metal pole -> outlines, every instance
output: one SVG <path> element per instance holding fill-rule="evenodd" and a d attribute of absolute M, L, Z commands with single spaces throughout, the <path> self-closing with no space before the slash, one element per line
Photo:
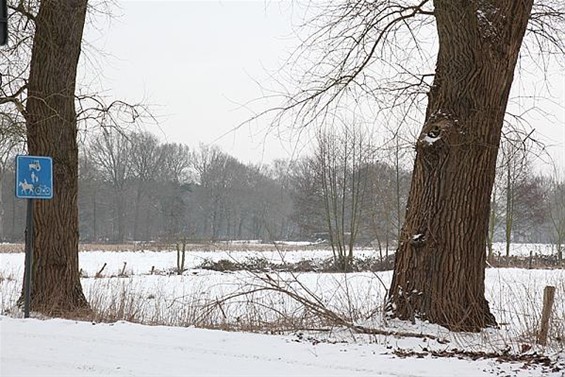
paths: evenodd
<path fill-rule="evenodd" d="M 25 260 L 24 283 L 24 318 L 29 318 L 30 306 L 31 280 L 32 271 L 33 249 L 33 199 L 28 199 L 27 204 L 26 221 L 25 244 Z"/>

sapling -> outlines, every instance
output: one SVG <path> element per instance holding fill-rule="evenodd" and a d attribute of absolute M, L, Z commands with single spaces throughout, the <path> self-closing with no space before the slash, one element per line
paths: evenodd
<path fill-rule="evenodd" d="M 177 274 L 180 275 L 185 271 L 185 266 L 186 244 L 186 239 L 187 238 L 183 237 L 182 242 L 182 249 L 180 243 L 176 243 L 177 257 Z"/>

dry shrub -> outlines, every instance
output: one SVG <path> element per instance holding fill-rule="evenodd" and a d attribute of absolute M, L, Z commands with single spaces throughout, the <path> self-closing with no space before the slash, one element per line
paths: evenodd
<path fill-rule="evenodd" d="M 543 292 L 546 285 L 556 286 L 556 294 L 550 322 L 548 347 L 558 349 L 565 346 L 565 290 L 565 271 L 559 270 L 549 275 L 540 270 L 532 270 L 528 271 L 508 269 L 506 274 L 502 275 L 502 270 L 498 270 L 498 280 L 495 287 L 487 287 L 491 302 L 491 308 L 497 318 L 501 331 L 495 332 L 490 332 L 488 341 L 512 347 L 515 352 L 519 352 L 524 344 L 535 345 L 539 331 L 543 304 Z"/>
<path fill-rule="evenodd" d="M 0 253 L 23 253 L 24 251 L 24 244 L 22 243 L 0 243 Z"/>

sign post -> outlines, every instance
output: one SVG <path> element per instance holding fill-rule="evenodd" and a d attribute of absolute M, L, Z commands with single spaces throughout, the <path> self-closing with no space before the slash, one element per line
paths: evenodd
<path fill-rule="evenodd" d="M 34 237 L 33 222 L 33 199 L 52 199 L 53 195 L 53 178 L 52 169 L 53 165 L 51 157 L 39 156 L 30 156 L 20 155 L 16 157 L 16 166 L 15 193 L 17 198 L 27 199 L 25 242 L 25 261 L 24 284 L 24 318 L 29 318 L 31 291 L 31 284 L 33 257 L 33 241 Z"/>

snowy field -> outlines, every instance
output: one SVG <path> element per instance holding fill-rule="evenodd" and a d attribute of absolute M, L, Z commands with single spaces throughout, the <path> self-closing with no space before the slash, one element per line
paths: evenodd
<path fill-rule="evenodd" d="M 418 322 L 414 325 L 388 320 L 382 316 L 382 305 L 392 272 L 339 274 L 321 273 L 219 272 L 194 268 L 206 261 L 243 261 L 261 257 L 273 263 L 296 262 L 306 259 L 323 259 L 332 255 L 327 249 L 283 252 L 229 252 L 191 251 L 186 254 L 186 270 L 181 276 L 175 273 L 177 255 L 175 251 L 108 252 L 104 251 L 80 252 L 80 263 L 84 293 L 99 314 L 91 323 L 51 319 L 23 319 L 15 304 L 21 290 L 24 257 L 22 253 L 0 253 L 0 376 L 144 376 L 217 375 L 314 375 L 416 376 L 539 375 L 564 376 L 565 355 L 563 338 L 565 334 L 565 272 L 561 270 L 487 269 L 486 276 L 487 297 L 501 329 L 488 329 L 478 334 L 452 333 L 440 327 Z M 401 337 L 393 335 L 361 335 L 325 320 L 317 319 L 288 293 L 299 295 L 310 302 L 318 303 L 353 324 L 395 332 L 407 332 L 429 335 L 425 337 Z M 545 348 L 534 344 L 541 311 L 543 290 L 546 285 L 554 285 L 557 289 L 550 333 L 550 344 Z M 495 358 L 480 356 L 482 352 L 521 355 L 522 361 L 499 361 Z M 530 361 L 530 357 L 543 352 L 552 358 L 546 367 Z M 513 248 L 513 254 L 529 255 L 534 246 Z M 152 325 L 146 326 L 122 321 L 106 324 L 99 322 L 116 319 Z M 548 254 L 547 248 L 538 245 L 533 253 Z M 195 327 L 241 330 L 237 332 L 200 329 Z M 375 251 L 363 250 L 359 255 L 371 256 Z M 272 335 L 252 334 L 248 331 L 276 334 Z M 460 355 L 460 349 L 476 354 Z"/>
<path fill-rule="evenodd" d="M 229 332 L 191 328 L 181 328 L 139 325 L 123 322 L 112 324 L 94 324 L 53 319 L 44 321 L 15 319 L 0 316 L 1 346 L 1 358 L 0 375 L 5 376 L 168 376 L 384 376 L 428 376 L 432 377 L 496 375 L 507 376 L 540 376 L 545 371 L 538 367 L 524 369 L 522 363 L 501 363 L 491 359 L 483 359 L 474 361 L 455 358 L 417 357 L 402 358 L 390 352 L 389 346 L 373 342 L 358 341 L 353 343 L 317 343 L 310 341 L 301 341 L 295 336 L 279 336 Z M 561 376 L 561 372 L 547 372 L 547 375 Z"/>

